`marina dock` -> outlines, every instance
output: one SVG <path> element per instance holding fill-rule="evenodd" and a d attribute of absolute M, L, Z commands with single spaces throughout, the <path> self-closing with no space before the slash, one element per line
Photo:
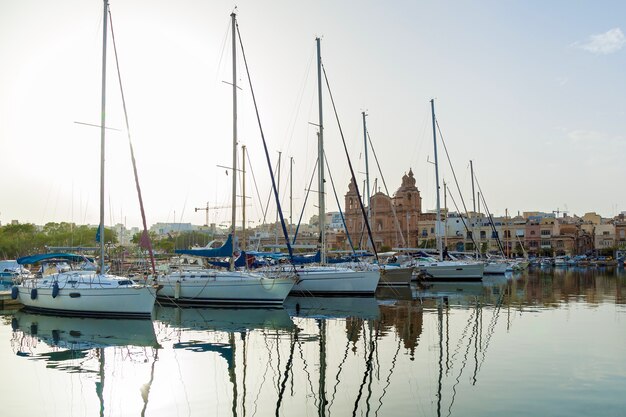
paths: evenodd
<path fill-rule="evenodd" d="M 7 290 L 2 290 L 4 291 L 0 291 L 0 311 L 11 310 L 22 308 L 22 304 L 17 300 L 13 300 L 11 297 L 11 291 Z"/>

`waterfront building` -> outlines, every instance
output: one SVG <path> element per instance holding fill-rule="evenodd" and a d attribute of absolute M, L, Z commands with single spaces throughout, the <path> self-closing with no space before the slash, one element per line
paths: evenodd
<path fill-rule="evenodd" d="M 626 249 L 626 218 L 623 213 L 618 216 L 614 219 L 615 231 L 615 246 L 622 249 Z"/>
<path fill-rule="evenodd" d="M 525 228 L 525 245 L 529 255 L 536 256 L 539 254 L 541 241 L 540 232 L 541 228 L 537 219 L 528 219 Z"/>
<path fill-rule="evenodd" d="M 554 217 L 544 217 L 539 221 L 540 237 L 540 255 L 545 256 L 552 256 L 553 252 L 552 243 L 552 238 L 556 220 Z"/>
<path fill-rule="evenodd" d="M 602 217 L 596 213 L 594 212 L 590 212 L 585 214 L 582 218 L 583 222 L 590 224 L 597 225 L 601 224 L 602 222 Z"/>
<path fill-rule="evenodd" d="M 615 225 L 611 222 L 606 222 L 595 226 L 594 243 L 594 247 L 599 250 L 612 248 L 615 247 L 615 234 L 616 230 Z"/>
<path fill-rule="evenodd" d="M 570 255 L 570 256 L 578 253 L 578 242 L 580 230 L 575 224 L 564 224 L 560 226 L 560 231 L 558 235 L 553 237 L 554 254 L 557 256 Z"/>
<path fill-rule="evenodd" d="M 326 219 L 325 224 L 327 229 L 332 230 L 338 231 L 339 230 L 343 230 L 344 228 L 342 217 L 340 212 L 330 212 L 326 213 Z"/>
<path fill-rule="evenodd" d="M 390 197 L 379 191 L 370 197 L 370 204 L 365 210 L 369 212 L 370 226 L 375 244 L 378 250 L 395 247 L 417 247 L 423 236 L 419 236 L 419 231 L 422 216 L 421 207 L 422 200 L 412 170 L 402 177 L 402 183 L 394 195 Z M 345 215 L 347 228 L 354 245 L 365 249 L 368 244 L 368 238 L 354 182 L 351 181 L 348 187 L 348 191 L 345 196 Z"/>
<path fill-rule="evenodd" d="M 466 239 L 470 240 L 471 232 L 466 231 L 466 227 L 468 227 L 472 230 L 477 230 L 481 227 L 480 218 L 473 218 L 471 223 L 457 212 L 449 212 L 444 218 L 444 244 L 450 251 L 464 251 L 466 247 Z M 429 236 L 429 233 L 424 233 L 426 228 L 422 228 L 423 236 Z M 435 220 L 432 221 L 432 232 L 434 232 Z M 432 238 L 435 238 L 434 233 L 433 234 Z"/>

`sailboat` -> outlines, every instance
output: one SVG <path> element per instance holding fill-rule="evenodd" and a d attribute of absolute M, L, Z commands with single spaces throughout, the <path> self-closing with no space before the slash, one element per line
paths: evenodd
<path fill-rule="evenodd" d="M 399 265 L 392 265 L 388 263 L 376 263 L 372 264 L 366 264 L 368 268 L 380 271 L 380 275 L 379 286 L 391 286 L 410 285 L 413 271 L 413 267 L 403 267 Z M 365 165 L 366 179 L 366 190 L 368 206 L 368 220 L 371 221 L 372 215 L 372 209 L 371 211 L 372 201 L 370 195 L 369 166 L 368 157 L 368 133 L 366 125 L 366 113 L 362 111 L 363 122 L 364 144 Z M 392 205 L 391 207 L 394 218 L 394 225 L 399 229 L 399 225 L 396 215 L 395 207 Z M 404 238 L 401 231 L 398 231 L 404 242 Z M 350 186 L 354 185 L 351 182 Z"/>
<path fill-rule="evenodd" d="M 287 273 L 280 276 L 270 277 L 260 274 L 235 269 L 235 254 L 236 246 L 234 242 L 236 223 L 237 123 L 237 101 L 236 36 L 236 14 L 231 13 L 233 69 L 233 157 L 232 180 L 232 219 L 231 234 L 227 243 L 230 259 L 228 270 L 208 269 L 186 269 L 176 270 L 157 277 L 156 281 L 160 288 L 157 294 L 159 300 L 177 304 L 200 305 L 239 305 L 243 304 L 254 305 L 281 305 L 295 284 L 291 274 Z M 211 253 L 200 254 L 204 251 L 195 251 L 195 255 L 212 256 Z"/>
<path fill-rule="evenodd" d="M 105 140 L 106 56 L 108 9 L 108 0 L 104 0 L 103 33 L 102 83 L 101 136 L 100 221 L 98 235 L 100 239 L 100 266 L 98 271 L 61 271 L 31 279 L 26 279 L 12 289 L 12 297 L 18 300 L 29 310 L 59 314 L 93 316 L 149 318 L 155 302 L 154 288 L 137 283 L 127 278 L 108 274 L 105 269 L 104 222 L 104 160 Z M 33 264 L 49 257 L 49 255 L 35 255 L 16 259 L 20 265 Z M 63 254 L 72 260 L 77 255 Z"/>
<path fill-rule="evenodd" d="M 345 267 L 326 265 L 325 212 L 325 192 L 323 133 L 322 88 L 322 83 L 320 43 L 320 38 L 316 38 L 317 52 L 318 86 L 319 118 L 318 147 L 318 166 L 319 196 L 318 229 L 321 242 L 320 259 L 320 264 L 314 265 L 301 265 L 296 268 L 298 280 L 292 289 L 292 293 L 307 295 L 374 295 L 380 278 L 380 270 L 357 270 Z M 285 266 L 283 270 L 289 270 Z"/>
<path fill-rule="evenodd" d="M 411 261 L 411 265 L 428 280 L 451 280 L 455 281 L 476 280 L 482 280 L 484 271 L 484 263 L 472 263 L 461 261 L 449 261 L 443 259 L 442 239 L 440 230 L 441 220 L 440 196 L 438 166 L 437 149 L 436 120 L 434 106 L 434 98 L 431 103 L 433 132 L 436 186 L 436 231 L 437 247 L 439 259 L 424 256 L 416 258 Z"/>

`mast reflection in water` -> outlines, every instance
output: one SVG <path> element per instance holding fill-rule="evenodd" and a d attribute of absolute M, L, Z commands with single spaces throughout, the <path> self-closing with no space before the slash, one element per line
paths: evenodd
<path fill-rule="evenodd" d="M 12 380 L 2 382 L 4 415 L 126 415 L 169 416 L 174 415 L 265 416 L 317 415 L 322 416 L 379 416 L 590 415 L 622 415 L 626 405 L 626 358 L 622 351 L 626 343 L 625 274 L 620 270 L 577 270 L 571 269 L 486 279 L 475 283 L 442 283 L 406 288 L 385 288 L 372 298 L 289 297 L 281 309 L 235 309 L 155 307 L 154 321 L 86 320 L 27 315 L 5 316 L 0 327 L 0 337 L 7 342 L 0 349 L 0 358 Z"/>

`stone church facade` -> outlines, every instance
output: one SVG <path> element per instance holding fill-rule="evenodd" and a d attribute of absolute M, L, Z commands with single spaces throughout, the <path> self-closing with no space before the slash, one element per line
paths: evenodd
<path fill-rule="evenodd" d="M 384 248 L 409 247 L 417 247 L 419 242 L 418 229 L 419 223 L 422 216 L 422 200 L 411 168 L 408 173 L 403 176 L 401 185 L 392 198 L 379 191 L 370 197 L 370 225 L 377 250 Z M 354 183 L 350 182 L 348 191 L 345 196 L 345 205 L 344 210 L 348 232 L 355 247 L 367 248 L 368 238 Z"/>

